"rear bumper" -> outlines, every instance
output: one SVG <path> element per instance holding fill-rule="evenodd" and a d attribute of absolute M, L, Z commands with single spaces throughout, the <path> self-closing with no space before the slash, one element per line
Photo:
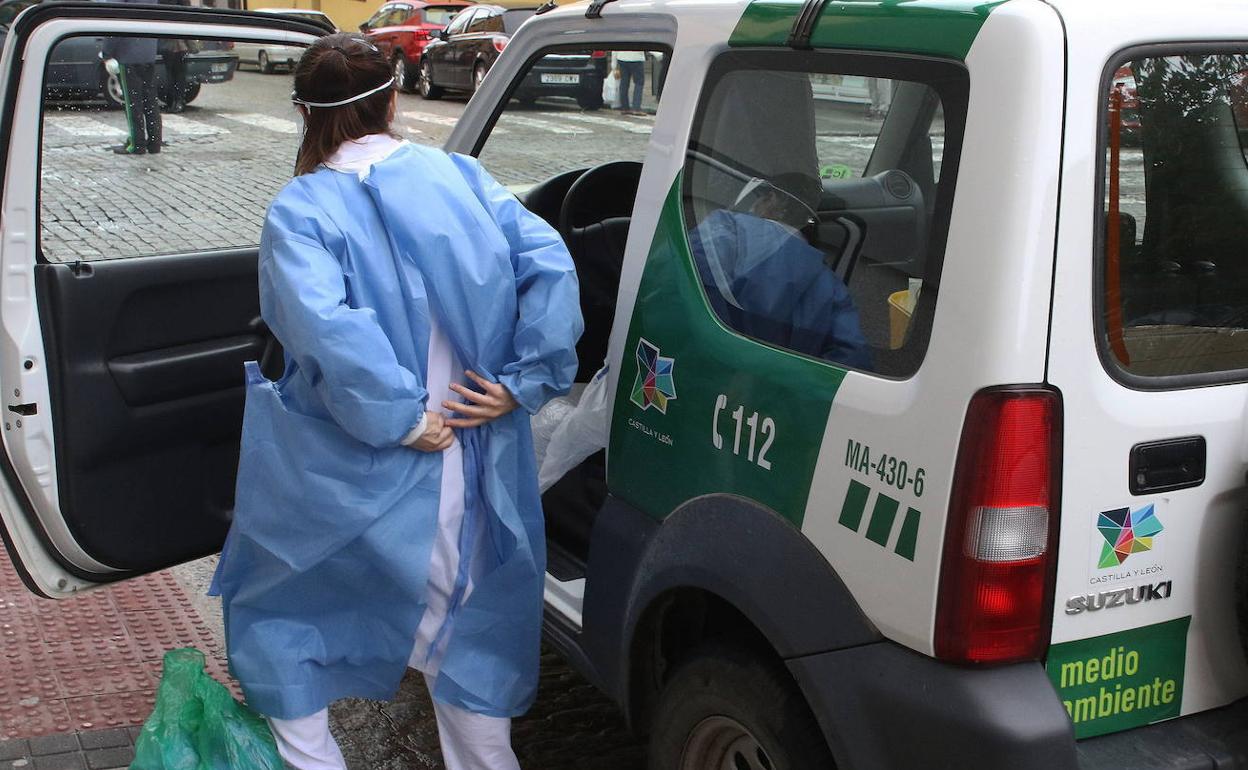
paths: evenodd
<path fill-rule="evenodd" d="M 1040 663 L 978 669 L 949 665 L 887 641 L 787 661 L 813 708 L 839 766 L 861 770 L 1003 768 L 1014 770 L 1248 770 L 1248 697 L 1230 706 L 1141 728 L 1076 742 L 1070 721 Z"/>

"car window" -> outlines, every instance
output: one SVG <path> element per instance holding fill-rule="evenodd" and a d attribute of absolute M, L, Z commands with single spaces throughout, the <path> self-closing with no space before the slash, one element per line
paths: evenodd
<path fill-rule="evenodd" d="M 469 33 L 491 33 L 503 31 L 503 22 L 501 14 L 499 12 L 487 10 L 479 10 L 465 31 Z"/>
<path fill-rule="evenodd" d="M 424 19 L 424 23 L 444 26 L 448 25 L 457 14 L 462 10 L 462 6 L 430 6 L 423 9 Z"/>
<path fill-rule="evenodd" d="M 387 25 L 397 25 L 405 23 L 413 14 L 413 10 L 411 6 L 397 6 L 393 14 L 388 20 Z"/>
<path fill-rule="evenodd" d="M 70 262 L 257 246 L 267 204 L 291 176 L 301 128 L 289 101 L 290 79 L 239 71 L 233 41 L 82 36 L 62 39 L 53 49 L 44 76 L 39 203 L 40 244 L 44 260 Z M 111 73 L 108 62 L 120 62 Z"/>
<path fill-rule="evenodd" d="M 455 16 L 446 29 L 447 34 L 456 34 L 462 31 L 466 25 L 470 22 L 476 13 L 475 9 L 470 8 Z"/>
<path fill-rule="evenodd" d="M 503 27 L 502 31 L 508 34 L 514 34 L 526 20 L 534 15 L 536 11 L 531 9 L 516 9 L 514 10 L 505 10 L 502 16 Z"/>
<path fill-rule="evenodd" d="M 631 51 L 626 54 L 640 59 L 641 76 L 636 89 L 639 109 L 626 115 L 615 109 L 620 88 L 613 61 L 624 51 L 566 49 L 540 56 L 515 81 L 511 96 L 482 146 L 478 158 L 495 177 L 516 191 L 522 191 L 557 174 L 619 160 L 643 161 L 653 123 L 653 117 L 658 105 L 665 69 L 665 56 L 659 51 Z"/>
<path fill-rule="evenodd" d="M 725 325 L 760 342 L 848 367 L 895 376 L 911 375 L 921 362 L 930 330 L 955 172 L 946 157 L 961 125 L 949 126 L 944 116 L 954 106 L 964 115 L 965 71 L 941 64 L 800 53 L 766 54 L 729 53 L 715 62 L 696 116 L 683 175 L 683 198 L 689 249 L 709 307 Z M 868 87 L 878 101 L 863 103 Z"/>
<path fill-rule="evenodd" d="M 1102 211 L 1100 316 L 1102 349 L 1121 372 L 1141 377 L 1179 377 L 1248 369 L 1248 265 L 1241 256 L 1248 237 L 1248 168 L 1244 155 L 1248 126 L 1248 53 L 1171 54 L 1132 59 L 1113 71 L 1105 97 L 1104 186 Z"/>

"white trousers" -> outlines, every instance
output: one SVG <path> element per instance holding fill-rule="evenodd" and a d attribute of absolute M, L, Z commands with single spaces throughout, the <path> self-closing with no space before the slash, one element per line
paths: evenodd
<path fill-rule="evenodd" d="M 446 770 L 519 770 L 520 766 L 511 746 L 510 734 L 511 720 L 485 716 L 433 701 L 440 743 Z M 348 770 L 343 755 L 328 726 L 328 710 L 324 709 L 310 716 L 292 720 L 268 719 L 279 751 L 285 763 L 296 770 Z M 432 686 L 432 680 L 426 679 L 427 685 Z"/>

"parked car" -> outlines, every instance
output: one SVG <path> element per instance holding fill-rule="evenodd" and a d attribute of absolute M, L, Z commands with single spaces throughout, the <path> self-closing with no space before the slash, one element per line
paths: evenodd
<path fill-rule="evenodd" d="M 404 92 L 414 91 L 425 48 L 458 15 L 473 4 L 456 0 L 444 0 L 434 3 L 406 0 L 384 4 L 370 19 L 360 25 L 360 29 L 392 62 L 397 87 Z"/>
<path fill-rule="evenodd" d="M 505 48 L 510 38 L 528 18 L 534 15 L 536 9 L 508 8 L 492 5 L 478 5 L 460 15 L 427 46 L 420 68 L 420 93 L 426 99 L 440 99 L 448 89 L 471 93 L 477 90 L 491 67 Z"/>
<path fill-rule="evenodd" d="M 233 49 L 239 59 L 240 67 L 245 64 L 255 66 L 262 72 L 267 74 L 282 69 L 292 72 L 304 49 L 300 47 L 280 44 L 241 42 L 236 42 Z M 262 8 L 253 10 L 260 13 L 276 14 L 314 23 L 325 28 L 327 33 L 337 32 L 337 28 L 327 14 L 320 11 L 301 9 L 279 8 Z"/>
<path fill-rule="evenodd" d="M 1248 325 L 1248 172 L 1234 128 L 1226 73 L 1248 70 L 1248 3 L 1105 0 L 904 1 L 620 0 L 560 6 L 538 16 L 511 40 L 449 136 L 445 150 L 474 156 L 563 235 L 576 265 L 586 322 L 573 424 L 594 452 L 558 479 L 543 498 L 547 553 L 545 638 L 649 735 L 650 770 L 725 768 L 1057 770 L 1244 768 L 1248 718 Z M 0 442 L 0 534 L 31 591 L 59 598 L 218 551 L 229 527 L 244 401 L 243 361 L 264 359 L 277 380 L 285 357 L 259 318 L 255 246 L 225 250 L 211 238 L 155 259 L 103 253 L 97 262 L 48 262 L 40 252 L 39 100 L 9 97 L 1 105 L 4 239 L 0 239 L 0 389 L 9 401 Z M 594 117 L 567 124 L 507 112 L 513 95 L 549 56 L 626 46 L 672 54 L 654 120 Z M 54 33 L 94 35 L 120 17 L 155 35 L 180 28 L 152 7 L 117 5 L 97 14 L 59 2 L 23 15 L 0 62 L 0 76 L 16 94 L 39 92 Z M 1143 170 L 1113 167 L 1107 127 L 1115 71 L 1156 71 L 1157 108 L 1140 110 Z M 811 85 L 845 74 L 891 80 L 892 105 L 882 120 L 850 125 Z M 259 35 L 290 21 L 205 11 L 204 21 Z M 238 206 L 263 216 L 253 190 L 236 190 Z M 1140 236 L 1122 225 L 1125 204 L 1138 205 Z"/>
<path fill-rule="evenodd" d="M 106 71 L 100 55 L 106 37 L 77 37 L 65 39 L 56 46 L 54 58 L 49 63 L 45 86 L 50 98 L 62 100 L 91 100 L 102 99 L 110 106 L 123 107 L 125 103 L 119 79 Z M 212 49 L 188 53 L 185 58 L 186 79 L 183 102 L 188 104 L 197 98 L 204 84 L 220 83 L 232 80 L 238 65 L 238 57 L 230 50 Z M 163 106 L 172 103 L 172 84 L 162 55 L 158 57 L 156 63 L 157 95 Z"/>

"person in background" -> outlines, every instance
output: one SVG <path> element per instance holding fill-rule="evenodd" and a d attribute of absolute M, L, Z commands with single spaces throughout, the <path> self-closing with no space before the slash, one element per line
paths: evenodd
<path fill-rule="evenodd" d="M 192 49 L 192 42 L 184 38 L 160 39 L 158 46 L 158 51 L 165 67 L 168 99 L 165 107 L 169 113 L 181 113 L 185 108 L 188 83 L 186 56 Z M 190 0 L 157 0 L 157 4 L 190 7 Z"/>
<path fill-rule="evenodd" d="M 105 39 L 101 53 L 102 59 L 114 61 L 123 94 L 130 138 L 125 144 L 112 148 L 116 154 L 135 155 L 160 153 L 162 143 L 162 122 L 157 96 L 156 63 L 158 52 L 157 38 L 133 37 L 114 37 Z M 120 2 L 141 3 L 145 0 L 116 0 Z"/>
<path fill-rule="evenodd" d="M 492 178 L 475 159 L 401 141 L 391 129 L 397 98 L 390 63 L 374 45 L 358 36 L 334 33 L 312 44 L 295 67 L 293 100 L 306 126 L 292 179 L 269 207 L 261 239 L 258 269 L 261 315 L 285 351 L 285 374 L 272 383 L 250 362 L 234 517 L 213 585 L 222 598 L 230 665 L 252 707 L 268 717 L 282 758 L 296 770 L 345 770 L 345 761 L 328 727 L 327 705 L 342 697 L 392 698 L 408 667 L 422 672 L 432 697 L 447 770 L 520 770 L 510 739 L 510 719 L 527 711 L 537 692 L 545 552 L 544 526 L 529 415 L 571 388 L 577 369 L 575 346 L 583 328 L 573 261 L 559 234 Z"/>
<path fill-rule="evenodd" d="M 616 53 L 616 72 L 619 77 L 618 108 L 622 114 L 642 115 L 641 105 L 645 79 L 645 73 L 646 51 L 639 51 L 621 50 Z M 630 99 L 630 83 L 631 85 L 631 102 Z"/>

